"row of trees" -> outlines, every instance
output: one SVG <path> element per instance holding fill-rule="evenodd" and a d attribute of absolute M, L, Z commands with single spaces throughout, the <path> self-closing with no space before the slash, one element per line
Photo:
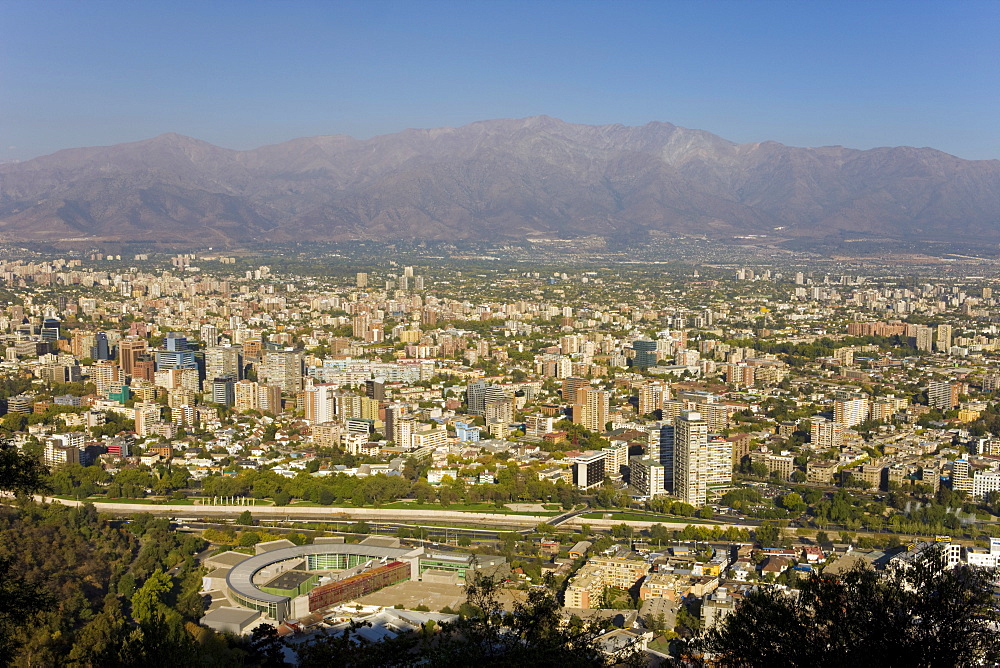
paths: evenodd
<path fill-rule="evenodd" d="M 270 471 L 246 470 L 233 477 L 212 476 L 204 479 L 202 492 L 209 496 L 249 496 L 262 499 L 271 498 L 279 505 L 284 505 L 295 498 L 325 505 L 349 503 L 360 506 L 378 506 L 411 496 L 419 502 L 438 502 L 445 506 L 454 503 L 491 503 L 498 506 L 515 501 L 554 501 L 570 509 L 582 499 L 579 490 L 563 481 L 553 482 L 539 479 L 533 472 L 522 470 L 515 466 L 508 466 L 497 469 L 497 483 L 486 485 L 467 484 L 460 479 L 447 481 L 434 487 L 423 480 L 412 480 L 407 476 L 377 474 L 365 477 L 345 475 L 314 476 L 305 471 L 290 480 Z"/>

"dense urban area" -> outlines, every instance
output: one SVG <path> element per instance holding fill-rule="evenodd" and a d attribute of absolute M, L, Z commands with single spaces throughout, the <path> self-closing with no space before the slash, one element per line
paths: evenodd
<path fill-rule="evenodd" d="M 12 665 L 124 665 L 181 658 L 189 665 L 404 665 L 399 656 L 445 658 L 476 633 L 470 621 L 510 610 L 566 629 L 558 642 L 599 665 L 705 660 L 703 640 L 754 595 L 811 590 L 816 574 L 860 578 L 940 559 L 939 570 L 1000 568 L 1000 272 L 995 262 L 957 254 L 873 254 L 864 259 L 680 239 L 647 240 L 647 245 L 586 239 L 513 245 L 355 244 L 173 253 L 162 249 L 68 250 L 10 247 L 0 251 L 0 423 L 6 451 L 46 467 L 35 496 L 14 485 L 0 514 L 0 566 L 20 589 L 38 597 L 30 622 L 0 614 Z M 525 648 L 537 641 L 530 626 L 506 628 Z"/>

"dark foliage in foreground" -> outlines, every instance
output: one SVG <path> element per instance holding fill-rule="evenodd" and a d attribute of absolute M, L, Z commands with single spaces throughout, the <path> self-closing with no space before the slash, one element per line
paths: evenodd
<path fill-rule="evenodd" d="M 702 664 L 708 656 L 716 665 L 738 667 L 767 666 L 771 668 L 790 667 L 897 666 L 924 667 L 988 665 L 1000 659 L 1000 635 L 995 631 L 999 613 L 992 592 L 991 574 L 983 569 L 962 565 L 945 571 L 941 551 L 933 547 L 924 551 L 910 566 L 899 566 L 880 573 L 861 565 L 839 577 L 815 575 L 804 581 L 798 598 L 772 589 L 761 589 L 750 593 L 735 612 L 687 648 L 687 664 Z"/>
<path fill-rule="evenodd" d="M 363 668 L 427 665 L 448 667 L 453 666 L 560 666 L 599 667 L 611 665 L 627 665 L 639 659 L 638 665 L 647 665 L 640 657 L 629 656 L 610 661 L 598 648 L 595 639 L 603 630 L 598 623 L 560 624 L 560 607 L 551 588 L 533 588 L 523 602 L 515 603 L 512 611 L 503 611 L 499 601 L 500 583 L 492 577 L 480 576 L 466 586 L 467 608 L 472 614 L 451 624 L 445 624 L 436 633 L 429 629 L 419 633 L 404 634 L 393 640 L 356 645 L 346 633 L 322 637 L 299 651 L 302 666 L 306 668 L 335 665 Z"/>

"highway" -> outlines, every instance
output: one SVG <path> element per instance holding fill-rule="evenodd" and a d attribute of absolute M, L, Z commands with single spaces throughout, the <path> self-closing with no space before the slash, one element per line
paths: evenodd
<path fill-rule="evenodd" d="M 474 532 L 477 528 L 494 534 L 498 531 L 530 532 L 540 523 L 576 528 L 586 524 L 599 531 L 622 523 L 621 519 L 583 519 L 580 515 L 595 511 L 591 509 L 574 510 L 557 516 L 541 515 L 524 515 L 436 510 L 412 510 L 406 509 L 273 506 L 230 505 L 226 506 L 174 504 L 147 504 L 112 502 L 94 504 L 99 512 L 123 517 L 142 512 L 182 519 L 187 524 L 190 520 L 233 519 L 248 509 L 257 521 L 273 521 L 289 524 L 296 522 L 327 522 L 341 525 L 361 521 L 393 526 L 434 529 L 433 524 L 445 524 L 452 531 Z M 658 523 L 670 530 L 682 529 L 692 523 L 679 519 L 666 518 L 649 521 L 631 520 L 627 524 L 641 530 Z M 50 501 L 75 506 L 85 502 L 74 500 L 35 497 L 40 501 Z M 749 521 L 731 524 L 711 524 L 725 529 L 730 526 L 751 528 L 757 523 Z M 450 525 L 473 525 L 465 528 Z"/>

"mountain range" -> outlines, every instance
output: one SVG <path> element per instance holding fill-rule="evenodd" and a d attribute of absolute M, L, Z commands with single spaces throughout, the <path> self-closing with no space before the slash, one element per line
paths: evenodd
<path fill-rule="evenodd" d="M 464 127 L 406 131 L 362 140 L 340 135 L 303 138 L 246 151 L 230 150 L 174 133 L 116 146 L 68 149 L 24 162 L 0 165 L 0 241 L 162 241 L 220 245 L 261 241 L 342 241 L 354 239 L 516 239 L 661 233 L 726 238 L 759 235 L 774 239 L 859 237 L 905 240 L 1000 241 L 1000 160 L 969 161 L 929 148 L 896 147 L 859 150 L 841 147 L 799 148 L 772 142 L 737 144 L 707 132 L 655 121 L 641 127 L 579 125 L 543 116 L 475 122 Z"/>

